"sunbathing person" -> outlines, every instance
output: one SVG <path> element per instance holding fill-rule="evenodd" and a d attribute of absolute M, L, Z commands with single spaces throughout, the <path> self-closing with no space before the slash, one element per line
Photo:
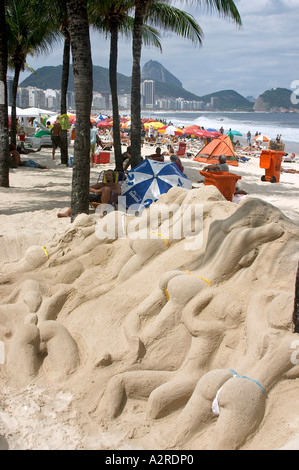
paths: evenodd
<path fill-rule="evenodd" d="M 90 186 L 89 191 L 90 191 L 89 198 L 89 202 L 93 202 L 98 203 L 102 205 L 102 209 L 100 212 L 100 217 L 104 217 L 107 213 L 106 208 L 110 201 L 112 192 L 117 196 L 121 194 L 121 188 L 120 184 L 115 182 L 116 178 L 116 173 L 112 170 L 107 170 L 105 175 L 106 181 L 105 183 L 101 182 L 94 185 Z M 71 208 L 68 208 L 66 212 L 57 214 L 58 218 L 67 217 L 71 217 Z"/>
<path fill-rule="evenodd" d="M 10 144 L 9 147 L 9 152 L 11 159 L 11 166 L 15 168 L 19 167 L 17 166 L 21 166 L 32 167 L 42 169 L 50 169 L 46 166 L 40 165 L 40 164 L 32 160 L 23 161 L 22 162 L 21 157 L 14 144 Z"/>

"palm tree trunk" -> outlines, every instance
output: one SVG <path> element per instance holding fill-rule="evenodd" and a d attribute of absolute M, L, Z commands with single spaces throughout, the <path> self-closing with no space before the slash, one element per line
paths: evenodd
<path fill-rule="evenodd" d="M 299 262 L 298 265 L 296 278 L 295 287 L 295 296 L 294 305 L 293 320 L 295 327 L 294 333 L 299 333 Z"/>
<path fill-rule="evenodd" d="M 63 32 L 64 34 L 64 40 L 63 63 L 62 71 L 61 94 L 61 113 L 62 115 L 67 113 L 67 93 L 69 77 L 70 57 L 70 36 L 66 27 Z M 61 151 L 61 163 L 68 165 L 68 149 L 67 134 L 67 130 L 62 130 L 61 133 L 62 146 Z"/>
<path fill-rule="evenodd" d="M 133 57 L 132 78 L 131 101 L 131 149 L 132 161 L 131 166 L 132 168 L 138 165 L 141 160 L 141 67 L 140 67 L 142 43 L 142 35 L 145 11 L 146 11 L 146 0 L 142 0 L 137 2 L 136 1 L 133 35 Z"/>
<path fill-rule="evenodd" d="M 120 129 L 119 111 L 117 89 L 117 68 L 118 46 L 118 27 L 116 24 L 112 24 L 110 30 L 111 37 L 110 42 L 110 50 L 109 71 L 109 75 L 110 85 L 112 100 L 113 124 L 113 140 L 114 144 L 115 164 L 115 171 L 123 171 L 123 165 L 121 148 Z"/>
<path fill-rule="evenodd" d="M 92 98 L 93 83 L 92 76 L 92 65 L 88 18 L 87 13 L 87 0 L 67 0 L 67 12 L 72 54 L 76 112 L 76 137 L 74 147 L 73 177 L 72 182 L 71 207 L 71 221 L 80 213 L 89 213 L 89 192 L 90 170 L 89 156 L 90 148 L 90 118 Z"/>
<path fill-rule="evenodd" d="M 7 101 L 7 83 L 6 79 L 7 69 L 7 47 L 6 26 L 5 21 L 4 0 L 0 0 L 0 187 L 9 187 L 9 141 L 8 124 Z"/>
<path fill-rule="evenodd" d="M 17 93 L 21 68 L 21 66 L 17 63 L 15 63 L 15 69 L 13 82 L 12 87 L 12 96 L 11 117 L 10 138 L 10 142 L 15 145 L 16 145 L 17 122 L 16 110 L 17 98 Z"/>

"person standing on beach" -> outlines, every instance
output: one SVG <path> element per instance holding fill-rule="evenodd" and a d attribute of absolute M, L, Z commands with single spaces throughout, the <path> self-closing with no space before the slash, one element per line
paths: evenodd
<path fill-rule="evenodd" d="M 51 132 L 52 150 L 52 159 L 55 160 L 55 152 L 58 146 L 61 150 L 62 143 L 61 138 L 61 126 L 60 121 L 58 116 L 57 119 L 50 132 Z"/>
<path fill-rule="evenodd" d="M 95 150 L 96 146 L 101 144 L 100 138 L 99 137 L 97 128 L 93 126 L 92 122 L 90 122 L 90 166 L 93 167 L 94 165 L 94 158 Z"/>
<path fill-rule="evenodd" d="M 252 132 L 248 131 L 247 136 L 247 143 L 250 144 L 251 140 L 251 133 Z"/>

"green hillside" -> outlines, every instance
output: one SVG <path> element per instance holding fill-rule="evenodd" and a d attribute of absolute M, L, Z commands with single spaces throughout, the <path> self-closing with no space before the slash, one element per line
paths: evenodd
<path fill-rule="evenodd" d="M 263 111 L 267 112 L 274 111 L 288 110 L 288 111 L 292 110 L 299 111 L 299 104 L 294 104 L 291 99 L 292 91 L 284 88 L 273 88 L 275 89 L 268 90 L 261 94 L 256 101 L 254 109 L 257 111 Z"/>
<path fill-rule="evenodd" d="M 238 93 L 232 90 L 225 90 L 202 96 L 201 100 L 208 104 L 211 100 L 211 98 L 217 98 L 217 104 L 216 106 L 219 111 L 253 111 L 253 107 L 254 103 L 251 102 Z"/>
<path fill-rule="evenodd" d="M 155 95 L 157 99 L 166 98 L 181 98 L 188 101 L 203 101 L 210 104 L 211 98 L 216 98 L 217 102 L 216 110 L 223 111 L 253 111 L 253 103 L 248 100 L 233 90 L 224 90 L 200 97 L 186 90 L 182 87 L 174 83 L 167 82 L 155 81 Z M 28 77 L 20 83 L 21 87 L 33 86 L 41 89 L 61 89 L 62 65 L 56 66 L 42 67 Z M 109 69 L 98 66 L 93 66 L 93 92 L 106 92 L 110 90 L 109 81 Z M 131 77 L 118 73 L 118 94 L 130 94 L 131 90 Z M 72 67 L 70 67 L 69 85 L 68 87 L 69 91 L 74 91 L 74 84 Z M 168 76 L 164 69 L 163 76 Z"/>
<path fill-rule="evenodd" d="M 55 66 L 43 67 L 37 70 L 36 73 L 33 73 L 23 81 L 20 84 L 21 87 L 31 86 L 46 90 L 47 89 L 61 89 L 62 65 L 59 66 Z M 93 90 L 96 92 L 106 91 L 110 90 L 109 81 L 109 70 L 106 68 L 98 66 L 93 66 Z M 118 92 L 121 94 L 130 93 L 131 87 L 131 78 L 119 73 L 118 76 Z M 74 91 L 74 84 L 72 67 L 70 67 L 69 83 L 68 90 L 70 91 Z"/>

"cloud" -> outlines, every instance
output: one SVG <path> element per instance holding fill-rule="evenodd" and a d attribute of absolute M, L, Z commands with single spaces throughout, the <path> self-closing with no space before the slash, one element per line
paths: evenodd
<path fill-rule="evenodd" d="M 179 7 L 186 10 L 194 16 L 204 31 L 204 39 L 202 47 L 196 47 L 191 43 L 176 36 L 167 34 L 162 39 L 163 54 L 152 47 L 142 47 L 142 65 L 148 60 L 153 59 L 159 62 L 182 81 L 184 88 L 200 96 L 227 88 L 235 90 L 245 96 L 252 95 L 256 97 L 267 89 L 278 86 L 290 88 L 292 81 L 299 79 L 299 50 L 297 34 L 299 16 L 298 9 L 298 0 L 239 0 L 235 0 L 241 16 L 243 25 L 240 29 L 233 22 L 214 14 L 208 14 L 206 10 L 187 7 L 187 2 L 179 2 Z M 91 32 L 92 54 L 93 64 L 105 67 L 109 65 L 109 40 L 99 33 Z M 130 77 L 132 70 L 132 41 L 119 40 L 118 71 Z M 62 63 L 62 47 L 56 47 L 51 55 L 28 61 L 35 69 L 46 65 L 58 65 Z"/>

